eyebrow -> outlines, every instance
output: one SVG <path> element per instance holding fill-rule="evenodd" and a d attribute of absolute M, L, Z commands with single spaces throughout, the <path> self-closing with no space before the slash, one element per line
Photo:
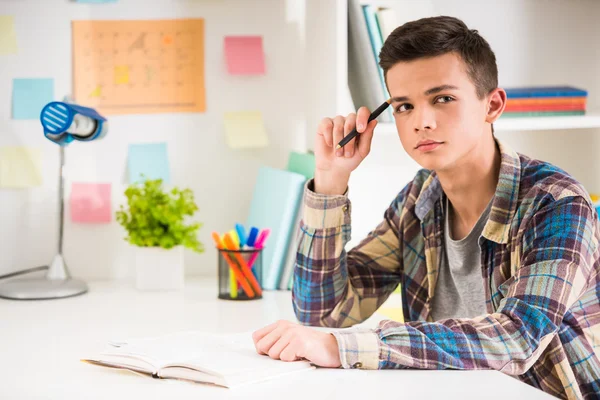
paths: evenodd
<path fill-rule="evenodd" d="M 429 89 L 424 92 L 424 95 L 427 96 L 446 90 L 458 90 L 459 88 L 453 85 L 445 84 L 446 85 L 442 85 L 434 87 Z M 401 96 L 397 97 L 392 97 L 392 102 L 401 102 L 409 100 L 409 96 Z"/>

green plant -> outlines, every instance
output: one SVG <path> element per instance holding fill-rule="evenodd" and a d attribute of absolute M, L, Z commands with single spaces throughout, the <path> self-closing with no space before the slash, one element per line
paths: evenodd
<path fill-rule="evenodd" d="M 203 225 L 199 223 L 185 223 L 184 218 L 192 215 L 199 209 L 195 203 L 193 192 L 189 189 L 181 190 L 175 187 L 169 192 L 165 192 L 162 187 L 162 179 L 156 179 L 130 185 L 124 192 L 127 199 L 127 209 L 122 204 L 116 214 L 117 221 L 125 228 L 128 234 L 125 240 L 134 245 L 142 247 L 160 247 L 168 249 L 181 245 L 200 253 L 204 251 L 203 244 L 197 240 L 197 230 Z"/>

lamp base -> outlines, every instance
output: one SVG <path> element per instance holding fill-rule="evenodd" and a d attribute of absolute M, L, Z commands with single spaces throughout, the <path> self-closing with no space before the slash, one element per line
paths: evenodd
<path fill-rule="evenodd" d="M 54 299 L 70 297 L 82 294 L 87 292 L 88 288 L 87 284 L 81 280 L 73 279 L 70 276 L 62 255 L 59 253 L 54 258 L 46 274 L 45 278 L 29 279 L 17 279 L 0 284 L 0 298 L 19 300 L 37 300 Z"/>
<path fill-rule="evenodd" d="M 70 297 L 82 294 L 87 292 L 88 288 L 86 283 L 80 280 L 69 278 L 65 280 L 56 280 L 43 278 L 37 279 L 20 279 L 0 284 L 0 298 L 19 300 L 35 300 L 54 299 Z"/>

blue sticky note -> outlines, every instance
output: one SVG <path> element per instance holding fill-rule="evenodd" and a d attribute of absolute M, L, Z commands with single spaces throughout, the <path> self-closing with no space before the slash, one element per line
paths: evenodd
<path fill-rule="evenodd" d="M 167 143 L 142 143 L 140 144 L 129 144 L 128 162 L 129 182 L 132 183 L 141 182 L 146 179 L 151 180 L 158 179 L 162 179 L 164 183 L 169 183 L 169 166 L 167 152 Z"/>
<path fill-rule="evenodd" d="M 52 78 L 36 79 L 28 79 L 14 78 L 13 83 L 12 111 L 13 119 L 23 120 L 39 119 L 41 111 L 46 104 L 54 100 L 54 81 Z"/>

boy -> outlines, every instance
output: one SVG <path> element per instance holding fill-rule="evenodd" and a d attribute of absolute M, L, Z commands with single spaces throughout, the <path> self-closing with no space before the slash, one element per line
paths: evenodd
<path fill-rule="evenodd" d="M 305 358 L 320 366 L 352 368 L 496 369 L 561 398 L 598 398 L 600 391 L 600 330 L 598 216 L 585 189 L 573 178 L 555 166 L 518 154 L 493 136 L 493 124 L 505 109 L 506 93 L 498 86 L 495 56 L 485 39 L 458 19 L 444 16 L 412 21 L 396 29 L 386 40 L 379 57 L 392 100 L 396 126 L 404 150 L 423 167 L 385 211 L 383 221 L 358 245 L 346 253 L 344 247 L 350 237 L 350 203 L 347 189 L 350 174 L 368 154 L 376 121 L 366 124 L 370 112 L 363 107 L 355 114 L 324 119 L 318 128 L 315 147 L 316 173 L 306 187 L 293 291 L 293 307 L 299 321 L 305 325 L 345 327 L 359 323 L 371 316 L 400 283 L 405 323 L 383 320 L 376 330 L 349 330 L 330 334 L 281 320 L 252 334 L 258 352 L 285 361 Z M 355 125 L 361 134 L 341 149 L 335 149 L 337 144 Z"/>

